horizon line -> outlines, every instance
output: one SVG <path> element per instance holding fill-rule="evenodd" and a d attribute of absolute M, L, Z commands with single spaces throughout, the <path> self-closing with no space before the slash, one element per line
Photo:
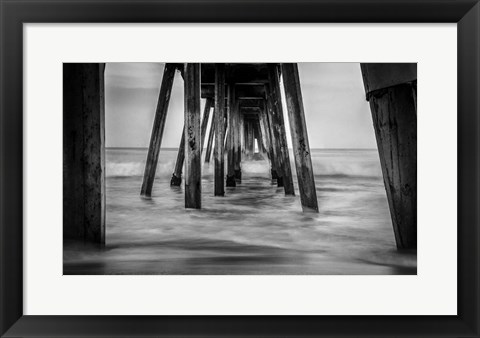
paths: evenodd
<path fill-rule="evenodd" d="M 313 147 L 309 149 L 313 149 L 330 150 L 377 150 L 377 148 L 313 148 Z M 150 147 L 137 147 L 117 146 L 106 146 L 105 149 L 147 149 Z M 159 149 L 178 149 L 178 147 L 162 147 Z M 287 149 L 291 150 L 294 148 L 289 148 Z M 205 147 L 202 149 L 206 149 Z"/>

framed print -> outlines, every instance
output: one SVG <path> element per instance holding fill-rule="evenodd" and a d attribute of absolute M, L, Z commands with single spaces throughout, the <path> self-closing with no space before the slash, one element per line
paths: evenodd
<path fill-rule="evenodd" d="M 477 1 L 290 2 L 268 1 L 253 2 L 85 1 L 2 1 L 1 84 L 1 179 L 1 336 L 374 336 L 421 336 L 478 337 L 478 231 L 479 5 Z"/>

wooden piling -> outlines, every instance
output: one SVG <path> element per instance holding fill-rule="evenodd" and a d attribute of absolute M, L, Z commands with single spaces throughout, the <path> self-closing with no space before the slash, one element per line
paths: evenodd
<path fill-rule="evenodd" d="M 141 189 L 141 196 L 150 197 L 151 195 L 153 184 L 157 167 L 158 160 L 165 124 L 175 73 L 176 66 L 170 63 L 166 63 L 165 66 L 158 100 L 153 127 L 151 135 L 145 168 L 142 186 Z"/>
<path fill-rule="evenodd" d="M 277 179 L 277 187 L 283 187 L 283 173 L 284 171 L 281 159 L 280 145 L 279 143 L 277 134 L 274 129 L 273 124 L 274 119 L 273 116 L 274 115 L 273 110 L 274 110 L 273 105 L 271 101 L 270 94 L 270 86 L 266 84 L 265 88 L 266 96 L 266 115 L 269 128 L 270 132 L 270 136 L 272 144 L 273 160 L 275 164 L 276 168 L 275 172 L 272 171 L 272 179 Z"/>
<path fill-rule="evenodd" d="M 225 131 L 224 144 L 224 148 L 226 154 L 228 151 L 228 145 L 230 134 L 229 136 L 228 120 L 227 118 L 225 125 L 227 126 Z M 228 157 L 227 159 L 227 166 L 228 164 Z"/>
<path fill-rule="evenodd" d="M 213 117 L 209 133 L 209 136 L 207 142 L 207 147 L 205 153 L 205 163 L 210 163 L 210 158 L 211 158 L 214 141 L 215 128 L 214 119 Z"/>
<path fill-rule="evenodd" d="M 415 109 L 415 113 L 417 113 L 417 81 L 415 80 L 416 81 L 412 81 L 411 86 L 412 84 L 412 93 L 414 101 Z"/>
<path fill-rule="evenodd" d="M 225 64 L 220 63 L 215 65 L 215 79 L 214 118 L 212 128 L 216 130 L 215 136 L 214 159 L 214 196 L 224 196 L 224 163 L 225 119 Z"/>
<path fill-rule="evenodd" d="M 240 111 L 239 113 L 240 123 L 240 133 L 241 151 L 241 155 L 242 157 L 246 155 L 245 148 L 245 124 L 244 126 L 245 120 L 243 114 L 242 115 Z"/>
<path fill-rule="evenodd" d="M 368 100 L 370 105 L 380 159 L 396 242 L 397 248 L 402 249 L 415 249 L 417 245 L 417 141 L 416 134 L 417 130 L 416 111 L 416 88 L 412 88 L 416 83 L 416 64 L 361 64 L 362 73 Z"/>
<path fill-rule="evenodd" d="M 64 239 L 73 239 L 105 245 L 105 143 L 104 76 L 105 64 L 93 63 L 63 63 L 63 235 Z"/>
<path fill-rule="evenodd" d="M 205 104 L 203 116 L 201 126 L 201 138 L 202 152 L 204 147 L 205 141 L 206 132 L 209 120 L 210 115 L 210 111 L 213 103 L 211 98 L 207 98 Z"/>
<path fill-rule="evenodd" d="M 256 139 L 255 130 L 255 126 L 253 121 L 251 119 L 249 124 L 250 140 L 250 146 L 251 150 L 250 150 L 252 157 L 254 156 L 255 152 L 255 137 Z"/>
<path fill-rule="evenodd" d="M 312 165 L 310 149 L 304 110 L 297 63 L 284 63 L 282 66 L 282 73 L 285 92 L 292 142 L 293 151 L 295 160 L 298 183 L 302 207 L 304 211 L 313 211 L 318 212 L 318 204 L 314 176 Z"/>
<path fill-rule="evenodd" d="M 240 114 L 239 107 L 239 102 L 235 99 L 233 114 L 234 112 L 234 173 L 235 179 L 240 183 L 242 178 L 241 165 L 241 140 L 240 136 L 241 132 Z"/>
<path fill-rule="evenodd" d="M 180 144 L 178 150 L 175 168 L 171 179 L 170 186 L 180 186 L 182 181 L 182 175 L 185 153 L 185 132 L 184 134 L 185 124 L 182 130 L 182 134 Z M 203 118 L 201 126 L 202 151 L 209 118 L 212 105 L 212 99 L 207 98 L 204 109 Z"/>
<path fill-rule="evenodd" d="M 200 63 L 187 63 L 185 67 L 184 74 L 185 79 L 184 83 L 185 93 L 184 103 L 185 113 L 185 203 L 185 208 L 192 208 L 201 209 L 201 139 L 200 116 Z"/>
<path fill-rule="evenodd" d="M 258 152 L 259 153 L 261 153 L 261 145 L 259 141 L 259 136 L 256 121 L 252 121 L 253 139 L 254 154 Z M 255 149 L 255 145 L 257 146 Z M 256 150 L 258 151 L 255 151 Z"/>
<path fill-rule="evenodd" d="M 234 116 L 235 100 L 235 93 L 234 84 L 228 84 L 228 127 L 227 150 L 227 168 L 226 187 L 236 187 L 235 176 L 235 146 L 234 142 L 235 134 L 235 120 Z"/>
<path fill-rule="evenodd" d="M 263 137 L 262 131 L 259 120 L 256 120 L 254 126 L 255 133 L 257 141 L 258 147 L 258 152 L 263 155 L 264 154 L 266 153 L 266 148 L 264 140 L 264 135 Z"/>
<path fill-rule="evenodd" d="M 229 135 L 228 134 L 228 122 L 229 124 L 228 117 L 228 113 L 227 104 L 225 104 L 224 121 L 224 150 L 227 149 L 227 144 Z"/>
<path fill-rule="evenodd" d="M 243 131 L 245 140 L 245 158 L 250 159 L 250 155 L 249 140 L 249 121 L 246 119 L 244 119 Z"/>
<path fill-rule="evenodd" d="M 253 125 L 251 119 L 246 120 L 246 138 L 247 136 L 246 142 L 247 146 L 246 147 L 247 158 L 252 160 L 255 151 L 254 142 L 254 138 Z"/>
<path fill-rule="evenodd" d="M 173 186 L 180 186 L 182 181 L 182 174 L 185 155 L 185 126 L 184 124 L 181 135 L 181 140 L 178 149 L 177 157 L 174 172 L 171 179 L 170 185 Z"/>
<path fill-rule="evenodd" d="M 268 64 L 269 92 L 269 97 L 272 107 L 272 128 L 278 143 L 277 147 L 280 152 L 275 155 L 277 155 L 279 167 L 281 166 L 283 171 L 282 176 L 285 194 L 288 195 L 294 195 L 294 188 L 290 162 L 284 121 L 279 80 L 278 64 Z"/>
<path fill-rule="evenodd" d="M 182 183 L 182 179 L 183 163 L 185 159 L 185 124 L 182 130 L 182 136 L 180 142 L 180 144 L 178 148 L 177 159 L 175 163 L 175 169 L 173 172 L 172 178 L 170 181 L 170 186 L 180 186 Z M 207 98 L 203 112 L 203 116 L 201 129 L 202 147 L 203 151 L 203 146 L 205 139 L 205 135 L 207 131 L 207 127 L 210 114 L 210 110 L 212 107 L 212 100 L 209 98 Z"/>
<path fill-rule="evenodd" d="M 271 153 L 270 155 L 271 147 L 269 137 L 269 133 L 267 132 L 267 128 L 265 122 L 265 117 L 263 111 L 261 111 L 259 115 L 259 124 L 262 137 L 262 142 L 264 143 L 265 149 L 266 154 L 268 159 L 271 160 Z"/>
<path fill-rule="evenodd" d="M 269 113 L 268 102 L 267 97 L 264 101 L 262 113 L 263 113 L 264 120 L 265 124 L 266 132 L 269 138 L 269 146 L 270 144 L 269 150 L 270 154 L 271 172 L 271 176 L 272 180 L 277 180 L 277 185 L 278 183 L 277 162 L 275 148 L 276 143 L 271 125 L 271 113 Z"/>

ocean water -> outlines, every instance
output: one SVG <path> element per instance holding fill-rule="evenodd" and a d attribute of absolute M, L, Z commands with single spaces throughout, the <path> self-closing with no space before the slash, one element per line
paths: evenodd
<path fill-rule="evenodd" d="M 311 150 L 320 213 L 302 213 L 292 153 L 291 158 L 297 196 L 285 196 L 282 188 L 278 188 L 269 176 L 270 166 L 267 160 L 242 162 L 242 182 L 234 188 L 227 188 L 225 197 L 213 197 L 213 165 L 202 166 L 202 210 L 188 210 L 184 208 L 184 186 L 173 187 L 169 185 L 177 153 L 176 149 L 162 149 L 151 199 L 140 198 L 140 190 L 147 149 L 127 149 L 111 148 L 106 150 L 106 246 L 102 249 L 72 242 L 64 242 L 64 274 L 142 274 L 180 274 L 199 275 L 210 274 L 249 275 L 320 274 L 324 275 L 351 274 L 416 274 L 416 251 L 397 251 L 377 151 L 373 150 Z"/>

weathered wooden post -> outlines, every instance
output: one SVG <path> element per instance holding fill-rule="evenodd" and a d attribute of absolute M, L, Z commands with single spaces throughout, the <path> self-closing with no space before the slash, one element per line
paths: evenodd
<path fill-rule="evenodd" d="M 283 110 L 281 102 L 281 94 L 279 81 L 278 64 L 268 64 L 269 89 L 268 93 L 272 108 L 272 122 L 271 126 L 273 130 L 278 143 L 277 147 L 279 151 L 277 154 L 278 161 L 277 172 L 280 165 L 283 170 L 282 176 L 284 189 L 286 195 L 294 195 L 294 188 L 289 157 L 283 114 Z"/>
<path fill-rule="evenodd" d="M 227 154 L 228 152 L 228 145 L 230 134 L 229 136 L 228 120 L 227 118 L 225 124 L 226 128 L 225 133 L 224 146 L 224 150 Z M 227 159 L 227 167 L 228 165 L 228 157 Z"/>
<path fill-rule="evenodd" d="M 209 120 L 211 107 L 212 107 L 212 100 L 211 98 L 207 98 L 205 104 L 203 116 L 201 126 L 201 141 L 202 149 L 203 151 L 205 140 L 206 132 Z"/>
<path fill-rule="evenodd" d="M 402 249 L 417 247 L 417 149 L 416 92 L 417 70 L 416 64 L 387 64 L 361 64 L 361 68 L 367 97 L 370 105 L 384 181 L 394 230 L 397 248 Z"/>
<path fill-rule="evenodd" d="M 249 123 L 248 119 L 244 118 L 243 131 L 243 132 L 245 136 L 245 158 L 250 159 L 250 155 L 249 140 Z"/>
<path fill-rule="evenodd" d="M 233 114 L 234 112 L 234 170 L 234 175 L 236 180 L 240 182 L 242 178 L 241 165 L 241 137 L 240 139 L 241 129 L 239 104 L 238 100 L 235 100 Z"/>
<path fill-rule="evenodd" d="M 217 131 L 215 134 L 214 161 L 214 196 L 224 196 L 224 161 L 225 117 L 225 64 L 220 63 L 215 65 L 215 87 L 214 118 L 212 127 Z"/>
<path fill-rule="evenodd" d="M 184 134 L 185 124 L 182 130 L 182 134 L 180 144 L 178 150 L 176 162 L 174 172 L 171 179 L 170 186 L 181 186 L 183 168 L 185 153 L 185 132 Z M 201 126 L 201 130 L 202 150 L 204 141 L 211 108 L 212 104 L 211 99 L 207 99 L 204 109 L 203 118 Z"/>
<path fill-rule="evenodd" d="M 228 86 L 228 127 L 227 150 L 227 168 L 226 187 L 236 187 L 235 176 L 235 146 L 234 142 L 235 136 L 235 117 L 234 119 L 235 111 L 235 93 L 234 84 L 230 83 Z"/>
<path fill-rule="evenodd" d="M 96 243 L 101 245 L 105 244 L 105 121 L 104 98 L 104 75 L 105 63 L 63 63 L 63 70 L 63 210 L 63 238 L 68 239 L 74 239 Z"/>
<path fill-rule="evenodd" d="M 183 167 L 185 155 L 185 126 L 184 124 L 182 131 L 181 140 L 178 149 L 177 157 L 175 167 L 172 176 L 170 184 L 172 186 L 180 186 L 181 184 Z"/>
<path fill-rule="evenodd" d="M 275 138 L 271 124 L 272 114 L 272 107 L 267 95 L 264 101 L 263 113 L 264 113 L 266 129 L 269 136 L 270 142 L 271 171 L 272 180 L 277 180 L 277 187 L 283 186 L 283 182 L 281 178 L 282 176 L 278 174 L 278 165 L 277 152 L 276 147 L 278 143 Z M 280 172 L 283 173 L 283 172 L 280 168 Z M 282 182 L 280 186 L 280 181 Z M 267 88 L 266 91 L 267 93 Z"/>
<path fill-rule="evenodd" d="M 141 190 L 141 196 L 151 197 L 152 189 L 156 171 L 161 144 L 168 108 L 175 72 L 176 66 L 171 63 L 166 63 L 165 66 L 161 85 L 155 117 L 152 131 L 150 141 Z"/>
<path fill-rule="evenodd" d="M 245 156 L 246 155 L 245 138 L 245 127 L 244 122 L 245 124 L 245 119 L 242 113 L 239 110 L 240 126 L 240 133 L 241 151 L 241 156 Z"/>
<path fill-rule="evenodd" d="M 224 119 L 224 150 L 227 149 L 227 144 L 229 135 L 228 134 L 228 122 L 229 124 L 228 117 L 228 110 L 227 105 L 228 103 L 225 104 Z"/>
<path fill-rule="evenodd" d="M 212 152 L 214 139 L 215 129 L 215 118 L 216 117 L 213 117 L 209 133 L 209 136 L 207 142 L 207 146 L 205 154 L 205 163 L 209 163 L 210 161 L 211 156 Z M 215 112 L 214 111 L 214 116 L 215 116 Z"/>
<path fill-rule="evenodd" d="M 256 152 L 255 143 L 257 146 L 258 153 L 261 153 L 261 145 L 259 141 L 258 142 L 259 136 L 256 121 L 252 120 L 253 139 L 253 150 L 255 155 Z M 257 141 L 256 143 L 254 142 Z"/>
<path fill-rule="evenodd" d="M 187 63 L 185 67 L 184 74 L 185 79 L 184 84 L 185 96 L 184 100 L 185 116 L 185 145 L 186 149 L 185 156 L 185 207 L 201 209 L 201 143 L 200 116 L 200 63 Z"/>
<path fill-rule="evenodd" d="M 269 125 L 270 135 L 272 142 L 272 147 L 274 156 L 274 160 L 276 165 L 276 171 L 277 187 L 283 187 L 283 174 L 284 170 L 283 166 L 283 162 L 281 159 L 280 145 L 278 139 L 277 133 L 275 132 L 273 124 L 274 124 L 274 110 L 273 105 L 270 98 L 270 92 L 269 85 L 265 85 L 266 97 L 266 108 L 267 106 L 266 112 L 267 120 Z M 272 172 L 272 178 L 274 177 Z"/>
<path fill-rule="evenodd" d="M 258 120 L 256 120 L 254 125 L 255 133 L 257 141 L 258 147 L 258 152 L 261 154 L 265 154 L 266 152 L 266 147 L 264 142 L 264 138 L 260 125 L 260 121 Z"/>
<path fill-rule="evenodd" d="M 254 156 L 255 152 L 255 137 L 256 139 L 255 130 L 255 126 L 253 121 L 251 119 L 249 124 L 250 134 L 250 146 L 251 150 L 250 150 L 252 157 Z"/>
<path fill-rule="evenodd" d="M 247 145 L 247 158 L 252 159 L 254 154 L 254 138 L 253 127 L 251 119 L 249 119 L 246 121 Z"/>
<path fill-rule="evenodd" d="M 304 110 L 297 63 L 284 63 L 282 66 L 282 73 L 288 111 L 293 150 L 295 160 L 298 183 L 302 207 L 304 211 L 313 211 L 318 212 L 318 204 L 312 165 L 310 149 Z"/>
<path fill-rule="evenodd" d="M 259 120 L 260 130 L 262 137 L 262 142 L 264 143 L 265 147 L 265 151 L 267 155 L 267 157 L 271 162 L 271 147 L 270 143 L 269 136 L 265 122 L 265 118 L 263 110 L 259 112 Z"/>
<path fill-rule="evenodd" d="M 416 82 L 412 82 L 412 88 L 413 96 L 415 107 L 415 113 L 417 113 L 417 82 L 415 81 Z"/>

